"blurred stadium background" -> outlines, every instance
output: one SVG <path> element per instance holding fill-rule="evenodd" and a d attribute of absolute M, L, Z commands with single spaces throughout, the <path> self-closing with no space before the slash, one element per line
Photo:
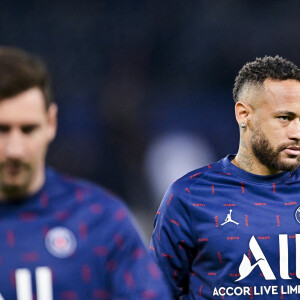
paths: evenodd
<path fill-rule="evenodd" d="M 124 199 L 133 211 L 149 239 L 152 229 L 152 222 L 157 208 L 167 186 L 184 173 L 236 151 L 238 146 L 238 129 L 235 123 L 231 91 L 236 74 L 243 64 L 259 56 L 279 54 L 300 65 L 300 41 L 299 36 L 300 14 L 300 2 L 272 0 L 176 1 L 170 0 L 160 1 L 126 0 L 103 1 L 99 0 L 45 1 L 32 0 L 20 1 L 0 1 L 0 44 L 21 47 L 42 57 L 46 62 L 52 75 L 56 101 L 59 106 L 59 131 L 56 141 L 52 144 L 48 157 L 49 164 L 74 176 L 83 177 L 106 186 Z"/>

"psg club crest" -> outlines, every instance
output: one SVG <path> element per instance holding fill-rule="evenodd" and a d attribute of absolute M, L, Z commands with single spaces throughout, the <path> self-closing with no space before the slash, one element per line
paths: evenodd
<path fill-rule="evenodd" d="M 300 224 L 300 206 L 296 209 L 295 213 L 295 217 L 296 221 Z"/>
<path fill-rule="evenodd" d="M 47 234 L 45 238 L 45 244 L 48 251 L 54 256 L 60 258 L 66 258 L 70 256 L 75 252 L 77 245 L 76 239 L 73 233 L 68 229 L 64 227 L 55 227 L 51 229 L 50 229 Z"/>

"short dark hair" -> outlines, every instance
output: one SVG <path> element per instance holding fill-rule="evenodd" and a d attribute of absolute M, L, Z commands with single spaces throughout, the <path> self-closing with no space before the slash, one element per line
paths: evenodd
<path fill-rule="evenodd" d="M 265 80 L 268 79 L 281 80 L 294 79 L 300 81 L 300 69 L 292 62 L 277 55 L 276 57 L 267 56 L 260 58 L 256 58 L 256 60 L 252 62 L 246 63 L 239 72 L 235 80 L 233 91 L 233 97 L 235 102 L 239 101 L 239 95 L 244 85 L 248 83 L 262 86 Z"/>
<path fill-rule="evenodd" d="M 52 90 L 50 77 L 46 66 L 40 58 L 21 49 L 12 47 L 4 47 L 0 47 L 0 101 L 6 98 L 12 97 L 31 88 L 36 87 L 40 89 L 44 96 L 46 109 L 48 109 L 52 101 Z"/>

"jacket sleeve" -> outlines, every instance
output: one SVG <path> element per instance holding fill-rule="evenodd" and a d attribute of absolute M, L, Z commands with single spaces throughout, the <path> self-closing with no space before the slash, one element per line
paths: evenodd
<path fill-rule="evenodd" d="M 179 296 L 188 294 L 189 284 L 189 277 L 192 272 L 191 267 L 194 255 L 194 243 L 193 232 L 189 208 L 189 195 L 190 191 L 184 182 L 175 182 L 169 188 L 165 195 L 155 218 L 155 227 L 151 241 L 150 248 L 170 287 L 172 292 L 173 299 L 179 299 Z"/>

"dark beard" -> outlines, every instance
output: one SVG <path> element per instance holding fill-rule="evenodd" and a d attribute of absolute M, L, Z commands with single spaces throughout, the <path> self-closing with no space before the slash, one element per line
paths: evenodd
<path fill-rule="evenodd" d="M 253 129 L 253 134 L 251 138 L 251 145 L 253 153 L 260 162 L 261 163 L 269 168 L 280 171 L 285 171 L 290 172 L 295 171 L 298 167 L 300 163 L 300 156 L 291 156 L 291 158 L 296 158 L 295 162 L 288 163 L 281 160 L 279 156 L 281 151 L 288 147 L 298 145 L 300 144 L 296 142 L 292 144 L 283 144 L 274 149 L 271 145 L 269 141 L 262 131 L 257 129 Z"/>
<path fill-rule="evenodd" d="M 30 185 L 32 178 L 32 171 L 31 166 L 18 160 L 8 159 L 0 164 L 0 189 L 5 198 L 6 199 L 13 202 L 19 202 L 20 200 L 21 199 L 25 197 L 28 192 L 28 186 Z M 11 184 L 5 182 L 3 173 L 6 166 L 9 165 L 22 168 L 27 171 L 26 172 L 27 176 L 24 179 L 23 183 L 19 185 Z"/>

